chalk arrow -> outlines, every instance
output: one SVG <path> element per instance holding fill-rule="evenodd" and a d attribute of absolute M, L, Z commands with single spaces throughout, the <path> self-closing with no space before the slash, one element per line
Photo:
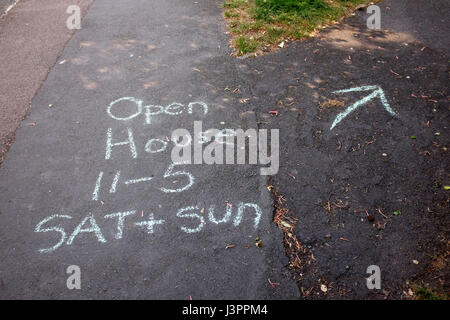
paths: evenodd
<path fill-rule="evenodd" d="M 381 87 L 377 85 L 372 86 L 365 86 L 354 88 L 339 90 L 332 92 L 336 94 L 351 92 L 366 91 L 373 91 L 372 93 L 360 100 L 350 106 L 345 110 L 337 115 L 333 123 L 330 128 L 330 131 L 339 123 L 352 112 L 362 105 L 377 97 L 379 97 L 383 105 L 385 110 L 391 114 L 391 115 L 396 116 L 397 114 L 390 106 Z"/>

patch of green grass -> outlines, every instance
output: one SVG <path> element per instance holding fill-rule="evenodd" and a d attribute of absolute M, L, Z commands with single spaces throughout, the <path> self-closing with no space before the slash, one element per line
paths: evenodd
<path fill-rule="evenodd" d="M 447 298 L 442 296 L 439 294 L 433 291 L 432 289 L 424 287 L 417 287 L 415 290 L 415 292 L 417 299 L 422 300 L 447 300 Z"/>
<path fill-rule="evenodd" d="M 225 15 L 226 18 L 230 18 L 239 16 L 237 14 L 230 11 L 225 11 L 224 15 Z"/>
<path fill-rule="evenodd" d="M 234 43 L 236 47 L 241 55 L 253 52 L 256 50 L 260 43 L 256 40 L 245 36 L 238 36 L 234 41 Z"/>
<path fill-rule="evenodd" d="M 244 0 L 228 0 L 222 5 L 226 8 L 237 8 L 241 6 L 246 4 L 248 2 Z"/>
<path fill-rule="evenodd" d="M 269 41 L 273 42 L 276 41 L 285 34 L 286 31 L 283 28 L 269 27 L 266 30 L 267 38 L 268 36 Z"/>
<path fill-rule="evenodd" d="M 323 0 L 255 0 L 256 5 L 254 11 L 254 15 L 255 19 L 271 20 L 276 17 L 280 15 L 285 15 L 285 18 L 290 15 L 307 17 L 307 16 L 316 14 L 320 14 L 320 12 L 329 8 L 329 5 Z"/>
<path fill-rule="evenodd" d="M 293 39 L 298 39 L 305 38 L 311 33 L 306 30 L 302 29 L 297 29 L 292 31 L 291 30 L 290 34 Z"/>
<path fill-rule="evenodd" d="M 264 47 L 268 47 L 276 48 L 278 43 L 284 40 L 306 38 L 320 27 L 337 20 L 353 11 L 357 5 L 371 2 L 371 0 L 225 0 L 224 6 L 225 10 L 224 15 L 227 19 L 235 37 L 232 42 L 237 51 L 236 54 L 239 55 L 257 51 Z"/>
<path fill-rule="evenodd" d="M 266 31 L 263 35 L 258 37 L 257 39 L 261 45 L 267 46 L 274 43 L 278 43 L 281 42 L 283 37 L 287 35 L 286 30 L 283 29 L 278 27 L 268 27 L 264 29 Z"/>
<path fill-rule="evenodd" d="M 259 30 L 264 27 L 264 22 L 260 21 L 255 21 L 250 23 L 249 31 L 255 31 Z"/>
<path fill-rule="evenodd" d="M 243 22 L 242 24 L 241 22 L 240 29 L 242 32 L 246 32 L 249 31 L 251 24 L 248 22 Z"/>

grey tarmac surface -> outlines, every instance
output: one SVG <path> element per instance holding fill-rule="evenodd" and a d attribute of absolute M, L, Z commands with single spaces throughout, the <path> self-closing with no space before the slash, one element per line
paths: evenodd
<path fill-rule="evenodd" d="M 54 65 L 65 45 L 75 31 L 66 28 L 66 21 L 68 17 L 66 10 L 69 5 L 78 5 L 81 10 L 81 15 L 85 14 L 92 0 L 44 0 L 40 1 L 28 0 L 22 0 L 15 2 L 14 8 L 0 18 L 0 165 L 14 139 L 15 131 L 26 116 L 32 100 L 46 78 L 50 70 Z M 0 2 L 2 4 L 12 3 L 12 1 Z M 3 11 L 0 4 L 0 16 Z"/>
<path fill-rule="evenodd" d="M 450 14 L 450 7 L 447 0 L 435 0 L 431 1 L 421 0 L 414 0 L 412 1 L 388 1 L 382 4 L 383 11 L 383 15 L 381 27 L 392 32 L 412 34 L 416 40 L 426 44 L 430 48 L 450 55 L 450 40 L 448 36 L 450 32 L 450 26 L 447 18 Z"/>
<path fill-rule="evenodd" d="M 82 22 L 82 27 L 68 43 L 57 62 L 33 101 L 30 113 L 22 124 L 0 170 L 0 298 L 93 298 L 246 299 L 407 298 L 410 283 L 425 281 L 448 292 L 448 268 L 440 268 L 434 261 L 448 253 L 448 192 L 442 187 L 449 184 L 448 137 L 449 116 L 447 34 L 433 35 L 427 28 L 413 34 L 406 25 L 419 20 L 418 14 L 433 18 L 445 12 L 409 10 L 415 1 L 388 1 L 380 6 L 396 32 L 367 30 L 364 11 L 322 31 L 315 39 L 290 44 L 283 50 L 258 58 L 239 60 L 231 57 L 219 2 L 137 1 L 132 2 L 95 0 Z M 180 188 L 187 185 L 187 174 L 163 177 L 170 163 L 170 147 L 163 153 L 145 152 L 146 141 L 155 137 L 164 141 L 176 127 L 192 130 L 193 120 L 201 120 L 204 128 L 257 128 L 280 129 L 280 172 L 274 177 L 259 176 L 259 165 L 189 165 L 177 167 L 196 178 L 191 188 L 180 193 L 165 193 L 157 188 Z M 147 105 L 184 104 L 180 115 L 155 114 L 148 125 L 143 113 L 127 121 L 114 120 L 106 113 L 108 104 L 122 97 L 135 97 Z M 271 222 L 278 199 L 267 189 L 271 184 L 285 200 L 281 202 L 297 219 L 295 233 L 303 249 L 286 256 L 283 246 L 286 236 Z M 330 131 L 335 116 L 369 92 L 337 94 L 333 91 L 376 84 L 383 89 L 388 103 L 399 114 L 395 118 L 385 111 L 378 97 L 356 110 Z M 83 290 L 67 290 L 65 269 L 72 264 L 81 266 Z M 365 277 L 368 265 L 379 265 L 382 273 L 382 290 L 367 290 Z M 135 159 L 129 145 L 113 146 L 110 159 L 104 159 L 108 127 L 115 142 L 125 141 L 131 129 L 137 152 Z M 233 225 L 240 203 L 255 203 L 263 210 L 258 227 L 254 229 L 255 213 L 248 207 L 239 226 Z M 64 242 L 52 252 L 39 253 L 39 249 L 53 247 L 61 238 L 60 231 L 34 232 L 40 221 L 55 214 L 62 215 L 45 223 L 40 230 L 58 226 L 65 232 Z M 71 243 L 71 233 L 91 212 L 101 231 L 78 233 Z M 134 223 L 149 220 L 151 212 L 165 223 L 154 225 L 152 235 Z M 135 210 L 124 222 L 122 236 L 118 232 L 117 219 L 104 217 L 108 214 Z M 231 221 L 215 225 L 208 217 L 208 209 L 213 205 L 218 220 L 231 207 Z M 203 218 L 177 216 L 178 209 L 196 205 L 195 213 Z M 133 104 L 121 103 L 116 111 L 123 117 L 133 112 Z M 198 105 L 188 114 L 187 104 L 200 101 L 209 105 L 206 115 Z M 206 222 L 199 232 L 186 234 L 180 227 L 196 228 L 202 219 Z M 91 200 L 99 173 L 103 172 L 97 200 Z M 152 177 L 150 181 L 126 185 L 125 180 Z M 109 192 L 118 170 L 121 174 L 115 193 Z M 262 248 L 255 247 L 256 236 L 262 240 Z M 296 253 L 302 263 L 294 263 Z M 368 221 L 366 211 L 374 218 Z"/>
<path fill-rule="evenodd" d="M 298 289 L 285 266 L 288 261 L 282 248 L 282 234 L 272 222 L 272 202 L 266 179 L 256 166 L 227 166 L 191 165 L 174 167 L 173 176 L 164 177 L 171 163 L 169 144 L 166 152 L 150 153 L 145 151 L 148 140 L 155 138 L 165 141 L 176 128 L 185 128 L 192 132 L 193 120 L 201 120 L 204 128 L 256 128 L 255 113 L 246 113 L 238 97 L 223 89 L 240 87 L 243 96 L 247 90 L 240 78 L 233 59 L 227 53 L 225 30 L 218 2 L 142 1 L 108 1 L 96 0 L 82 22 L 82 29 L 73 36 L 33 101 L 30 114 L 16 133 L 16 141 L 11 148 L 0 172 L 1 298 L 70 298 L 237 299 L 299 298 Z M 142 100 L 144 105 L 168 105 L 175 102 L 183 104 L 183 109 L 170 109 L 175 115 L 154 115 L 148 125 L 144 113 L 128 121 L 115 120 L 107 114 L 109 103 L 123 97 L 135 97 Z M 82 271 L 82 290 L 67 290 L 65 269 L 70 265 L 79 265 Z M 105 160 L 107 133 L 111 127 L 113 143 L 126 140 L 130 128 L 136 148 L 135 158 L 128 145 L 113 147 L 110 160 Z M 81 233 L 71 241 L 71 234 L 91 212 L 100 231 Z M 60 215 L 42 225 L 41 231 L 56 226 L 64 230 L 64 243 L 53 251 L 40 253 L 39 249 L 51 248 L 61 239 L 61 231 L 34 232 L 38 223 L 51 215 Z M 122 236 L 118 232 L 117 218 L 105 218 L 109 213 L 136 211 L 124 221 Z M 256 204 L 261 210 L 259 225 L 255 209 L 245 208 L 240 225 L 236 219 L 241 202 Z M 134 113 L 134 104 L 122 102 L 111 111 L 118 116 Z M 229 208 L 231 215 L 228 222 L 215 224 L 208 218 L 211 208 L 219 222 Z M 149 229 L 134 224 L 151 220 L 151 213 L 155 219 L 165 221 Z M 206 115 L 202 106 L 194 106 L 192 114 L 188 113 L 188 103 L 201 101 L 209 105 Z M 121 172 L 116 193 L 108 193 L 117 170 Z M 103 175 L 97 201 L 93 200 L 94 187 L 101 171 Z M 187 191 L 163 193 L 160 188 L 174 190 L 188 187 L 190 174 L 195 181 Z M 126 185 L 126 180 L 153 177 L 150 181 Z M 198 216 L 176 216 L 181 208 L 197 207 L 178 214 Z M 94 222 L 88 220 L 80 229 L 89 229 Z M 257 236 L 263 241 L 261 249 L 254 244 Z M 181 228 L 202 230 L 188 234 Z M 280 284 L 273 289 L 268 280 Z"/>

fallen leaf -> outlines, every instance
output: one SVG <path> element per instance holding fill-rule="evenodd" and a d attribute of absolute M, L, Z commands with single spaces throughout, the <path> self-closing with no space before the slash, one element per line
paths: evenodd
<path fill-rule="evenodd" d="M 281 284 L 274 282 L 272 282 L 269 278 L 268 280 L 269 284 L 273 287 L 271 288 L 276 288 L 274 287 Z"/>
<path fill-rule="evenodd" d="M 380 208 L 377 209 L 377 210 L 379 214 L 383 216 L 383 217 L 387 219 L 388 217 L 382 212 Z"/>
<path fill-rule="evenodd" d="M 287 228 L 293 228 L 293 226 L 288 223 L 284 221 L 279 222 L 281 223 L 281 225 L 285 226 Z"/>
<path fill-rule="evenodd" d="M 397 76 L 394 77 L 397 79 L 403 79 L 401 78 L 405 77 L 397 73 L 392 70 L 391 69 L 391 73 L 392 73 Z"/>
<path fill-rule="evenodd" d="M 289 172 L 286 174 L 294 179 L 296 179 L 296 177 L 290 173 Z"/>
<path fill-rule="evenodd" d="M 376 225 L 377 229 L 382 230 L 384 230 L 386 227 L 386 223 L 382 223 L 379 221 L 377 221 L 375 225 Z"/>
<path fill-rule="evenodd" d="M 346 104 L 345 103 L 339 100 L 335 99 L 328 99 L 328 100 L 319 104 L 319 106 L 323 108 L 324 107 L 342 107 Z"/>

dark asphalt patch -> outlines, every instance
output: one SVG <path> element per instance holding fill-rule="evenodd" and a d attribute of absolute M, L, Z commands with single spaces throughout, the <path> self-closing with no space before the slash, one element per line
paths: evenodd
<path fill-rule="evenodd" d="M 297 220 L 296 234 L 303 247 L 312 252 L 297 272 L 304 274 L 299 283 L 304 298 L 407 298 L 412 279 L 426 279 L 435 255 L 445 253 L 449 221 L 447 217 L 449 196 L 442 186 L 449 180 L 448 143 L 449 106 L 448 101 L 448 77 L 449 65 L 446 56 L 405 35 L 381 31 L 367 31 L 365 21 L 357 16 L 345 20 L 344 24 L 327 29 L 316 39 L 303 43 L 293 43 L 284 50 L 272 55 L 248 61 L 241 69 L 246 75 L 251 88 L 259 123 L 265 128 L 280 128 L 280 144 L 281 168 L 273 184 L 285 198 L 287 207 L 294 213 Z M 379 99 L 374 99 L 353 112 L 331 131 L 330 127 L 337 114 L 371 92 L 334 94 L 333 91 L 377 84 L 383 88 L 389 104 L 400 115 L 394 118 L 385 110 Z M 369 291 L 366 286 L 366 268 L 371 265 L 380 265 L 382 277 L 382 290 Z M 443 293 L 448 289 L 448 283 L 434 282 Z M 323 292 L 320 284 L 325 284 L 328 290 Z M 441 270 L 433 270 L 443 278 Z M 271 114 L 274 109 L 278 115 Z"/>
<path fill-rule="evenodd" d="M 381 10 L 381 27 L 396 33 L 406 33 L 414 35 L 420 42 L 436 50 L 450 55 L 450 40 L 448 36 L 450 30 L 450 26 L 447 18 L 450 13 L 450 6 L 447 0 L 435 0 L 431 1 L 421 0 L 412 0 L 408 1 L 387 1 L 380 4 Z"/>
<path fill-rule="evenodd" d="M 66 27 L 66 21 L 69 16 L 65 10 L 71 5 L 78 5 L 81 10 L 81 15 L 85 14 L 92 0 L 69 0 L 37 1 L 21 0 L 5 15 L 0 20 L 0 150 L 0 165 L 14 140 L 15 132 L 26 115 L 34 96 L 46 78 L 49 71 L 54 65 L 59 55 L 73 32 Z M 0 1 L 0 16 L 3 8 L 14 1 Z"/>

